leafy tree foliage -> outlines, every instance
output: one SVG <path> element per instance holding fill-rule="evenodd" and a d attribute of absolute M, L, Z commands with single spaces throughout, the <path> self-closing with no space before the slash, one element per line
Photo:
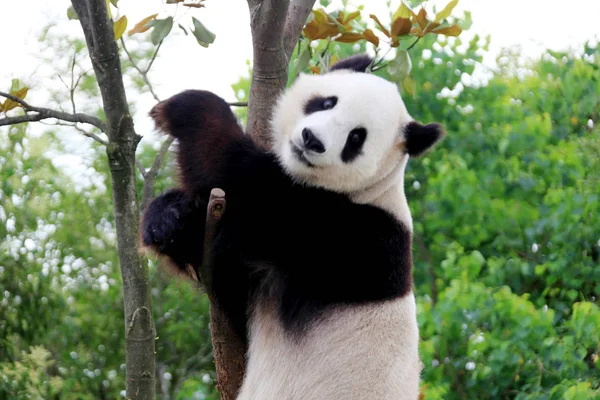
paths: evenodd
<path fill-rule="evenodd" d="M 46 154 L 53 150 L 60 150 L 59 141 L 51 131 L 38 138 L 26 134 L 25 125 L 16 125 L 0 138 L 1 192 L 0 221 L 0 375 L 0 398 L 23 399 L 52 397 L 85 399 L 118 398 L 125 386 L 124 379 L 123 308 L 110 198 L 107 194 L 107 172 L 100 147 L 91 171 L 94 177 L 89 185 L 80 187 L 68 176 L 55 167 Z M 190 397 L 196 392 L 214 396 L 211 346 L 208 328 L 208 301 L 189 285 L 157 273 L 153 267 L 156 286 L 153 295 L 156 324 L 161 336 L 157 339 L 158 381 L 163 398 Z"/>
<path fill-rule="evenodd" d="M 598 398 L 599 392 L 600 311 L 598 304 L 600 226 L 598 184 L 600 176 L 599 150 L 600 59 L 598 51 L 587 46 L 578 54 L 548 52 L 540 59 L 516 69 L 501 68 L 520 64 L 507 51 L 498 58 L 499 69 L 484 87 L 464 85 L 481 56 L 478 37 L 463 45 L 459 39 L 428 46 L 427 56 L 415 57 L 413 75 L 421 85 L 414 98 L 408 98 L 408 108 L 418 119 L 442 121 L 450 134 L 439 149 L 421 160 L 412 161 L 407 179 L 407 194 L 415 222 L 416 277 L 419 308 L 427 398 L 546 398 Z"/>

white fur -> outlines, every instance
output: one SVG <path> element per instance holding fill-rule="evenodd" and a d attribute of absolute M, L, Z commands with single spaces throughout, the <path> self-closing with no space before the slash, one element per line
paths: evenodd
<path fill-rule="evenodd" d="M 275 152 L 286 169 L 290 174 L 307 182 L 330 189 L 344 192 L 362 189 L 382 174 L 380 170 L 382 166 L 390 157 L 399 158 L 406 155 L 400 149 L 403 139 L 403 127 L 413 120 L 408 113 L 395 84 L 371 74 L 341 70 L 323 75 L 301 75 L 295 83 L 280 97 L 274 110 L 272 125 Z M 304 152 L 307 159 L 317 167 L 310 168 L 298 161 L 291 151 L 290 141 L 302 147 L 302 128 L 310 128 L 325 146 L 325 153 Z M 367 128 L 368 134 L 363 149 L 364 154 L 348 164 L 343 163 L 340 156 L 349 132 L 356 127 Z M 303 109 L 305 103 L 315 96 L 338 96 L 338 103 L 333 109 L 305 115 Z"/>
<path fill-rule="evenodd" d="M 419 334 L 416 315 L 414 294 L 410 292 L 403 298 L 366 305 L 333 307 L 309 327 L 303 336 L 294 337 L 284 330 L 274 305 L 265 300 L 257 305 L 251 315 L 247 373 L 238 400 L 371 400 L 414 400 L 418 399 L 421 365 L 418 350 Z M 404 127 L 413 120 L 407 111 L 396 85 L 374 75 L 341 70 L 322 75 L 303 75 L 278 100 L 272 121 L 274 140 L 273 151 L 288 174 L 300 182 L 347 194 L 355 203 L 375 205 L 390 212 L 412 232 L 412 220 L 404 192 L 404 172 L 409 157 L 404 150 Z M 305 156 L 315 167 L 310 168 L 298 160 L 292 152 L 290 142 L 302 148 L 302 128 L 310 128 L 327 150 L 321 154 L 305 151 Z M 366 128 L 368 133 L 361 155 L 349 163 L 342 163 L 341 153 L 350 130 L 358 127 Z M 326 97 L 337 96 L 339 100 L 333 109 L 305 115 L 303 109 L 307 101 L 316 96 Z"/>
<path fill-rule="evenodd" d="M 404 127 L 414 119 L 409 114 L 395 84 L 372 74 L 341 70 L 322 75 L 300 75 L 296 82 L 280 96 L 274 109 L 272 121 L 273 149 L 283 167 L 290 176 L 303 183 L 349 194 L 357 203 L 376 203 L 375 199 L 390 189 L 393 201 L 380 201 L 380 206 L 391 212 L 412 231 L 412 221 L 404 193 L 403 183 L 404 169 L 409 156 L 405 151 Z M 291 142 L 302 148 L 302 132 L 303 128 L 309 128 L 325 146 L 326 151 L 321 154 L 305 151 L 304 155 L 315 167 L 309 167 L 299 161 L 292 151 Z M 363 147 L 363 154 L 346 164 L 341 159 L 341 153 L 350 131 L 357 127 L 367 128 L 367 137 Z M 316 96 L 328 97 L 336 96 L 339 100 L 333 109 L 304 115 L 304 104 Z M 387 177 L 383 186 L 380 181 Z"/>
<path fill-rule="evenodd" d="M 417 400 L 419 393 L 419 382 L 421 363 L 418 354 L 418 332 L 414 297 L 412 293 L 402 298 L 377 304 L 353 307 L 347 306 L 332 309 L 319 321 L 315 323 L 304 337 L 297 339 L 288 335 L 282 327 L 275 310 L 264 304 L 258 304 L 251 321 L 251 337 L 246 376 L 238 400 Z"/>

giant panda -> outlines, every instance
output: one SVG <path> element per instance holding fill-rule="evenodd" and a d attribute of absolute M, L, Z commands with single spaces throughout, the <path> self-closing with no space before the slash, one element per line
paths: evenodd
<path fill-rule="evenodd" d="M 159 129 L 177 138 L 181 186 L 156 197 L 145 210 L 141 227 L 143 247 L 166 258 L 177 269 L 197 268 L 202 261 L 202 248 L 207 201 L 212 187 L 226 191 L 227 208 L 218 224 L 211 250 L 214 298 L 225 311 L 233 329 L 248 343 L 247 368 L 238 400 L 363 399 L 392 400 L 418 398 L 421 364 L 418 352 L 419 337 L 411 272 L 412 219 L 404 192 L 404 172 L 409 156 L 418 156 L 432 147 L 445 134 L 439 124 L 422 125 L 409 115 L 395 84 L 366 71 L 372 60 L 364 54 L 339 61 L 324 75 L 301 75 L 275 102 L 271 121 L 273 145 L 264 150 L 243 133 L 225 100 L 208 91 L 186 90 L 156 105 L 150 113 Z"/>

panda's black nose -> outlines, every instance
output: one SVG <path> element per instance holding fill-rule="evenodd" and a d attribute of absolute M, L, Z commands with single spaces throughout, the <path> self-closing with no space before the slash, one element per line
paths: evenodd
<path fill-rule="evenodd" d="M 313 151 L 317 153 L 325 153 L 325 148 L 323 144 L 312 132 L 309 128 L 304 128 L 302 131 L 302 136 L 305 148 L 309 150 Z"/>

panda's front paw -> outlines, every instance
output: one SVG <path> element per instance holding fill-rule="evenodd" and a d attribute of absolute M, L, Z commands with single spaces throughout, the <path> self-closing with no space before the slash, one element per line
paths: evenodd
<path fill-rule="evenodd" d="M 158 251 L 163 252 L 173 241 L 176 236 L 179 229 L 180 219 L 180 214 L 178 210 L 170 207 L 170 208 L 162 210 L 159 215 L 152 215 L 146 218 L 142 233 L 142 238 L 144 245 L 156 248 Z"/>
<path fill-rule="evenodd" d="M 161 253 L 168 253 L 170 248 L 180 235 L 186 223 L 186 219 L 190 211 L 190 206 L 184 192 L 180 190 L 171 190 L 155 198 L 148 206 L 144 213 L 141 229 L 141 238 L 144 246 L 151 247 Z"/>

